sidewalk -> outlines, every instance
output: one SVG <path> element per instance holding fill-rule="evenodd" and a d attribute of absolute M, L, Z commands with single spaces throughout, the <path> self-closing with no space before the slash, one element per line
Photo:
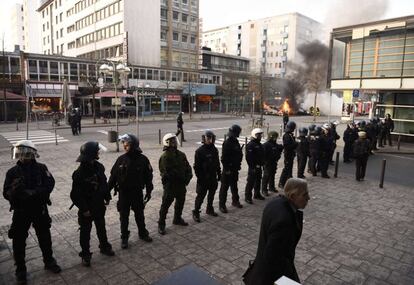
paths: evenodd
<path fill-rule="evenodd" d="M 119 216 L 116 207 L 117 196 L 111 201 L 106 216 L 108 236 L 116 252 L 115 258 L 100 255 L 94 229 L 91 240 L 93 255 L 91 268 L 81 267 L 79 255 L 79 237 L 76 209 L 69 211 L 70 201 L 71 174 L 77 165 L 75 161 L 80 146 L 75 143 L 65 144 L 65 155 L 61 154 L 57 146 L 40 147 L 40 162 L 46 162 L 56 181 L 56 187 L 51 196 L 52 236 L 55 256 L 63 270 L 61 274 L 52 274 L 43 270 L 42 257 L 32 228 L 27 243 L 27 262 L 30 284 L 151 284 L 187 264 L 192 264 L 206 271 L 223 284 L 242 284 L 241 276 L 256 253 L 262 211 L 267 201 L 254 201 L 253 205 L 245 205 L 243 209 L 235 209 L 229 205 L 229 213 L 213 217 L 201 213 L 202 223 L 196 224 L 191 217 L 195 196 L 196 181 L 194 177 L 188 188 L 183 218 L 191 224 L 187 227 L 171 226 L 173 207 L 169 211 L 167 222 L 167 235 L 161 237 L 157 232 L 157 223 L 162 194 L 162 187 L 157 165 L 162 148 L 145 141 L 142 148 L 154 167 L 154 196 L 145 209 L 147 226 L 155 242 L 147 244 L 139 240 L 132 212 L 130 217 L 131 245 L 127 251 L 120 248 Z M 319 285 L 324 284 L 414 284 L 414 189 L 386 183 L 383 189 L 378 189 L 378 181 L 366 181 L 357 183 L 353 177 L 339 173 L 339 178 L 323 179 L 317 176 L 308 178 L 311 199 L 304 215 L 304 230 L 296 252 L 296 265 L 303 284 Z M 0 284 L 12 284 L 14 280 L 14 267 L 11 252 L 11 240 L 6 236 L 11 219 L 7 201 L 0 199 Z M 0 180 L 3 181 L 6 170 L 14 164 L 7 152 L 0 152 Z M 109 152 L 102 155 L 100 161 L 105 165 L 107 174 L 118 154 Z M 247 170 L 244 160 L 239 182 L 239 192 L 243 198 Z M 192 165 L 196 145 L 187 144 L 182 149 Z M 280 160 L 277 176 L 278 180 L 283 164 Z M 214 205 L 218 210 L 217 193 Z"/>

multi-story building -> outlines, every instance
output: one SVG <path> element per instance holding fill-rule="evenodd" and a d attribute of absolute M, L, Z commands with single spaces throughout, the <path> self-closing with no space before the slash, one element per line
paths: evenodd
<path fill-rule="evenodd" d="M 43 0 L 38 10 L 41 15 L 42 38 L 42 53 L 47 54 L 60 54 L 66 56 L 82 57 L 95 60 L 104 58 L 123 61 L 133 64 L 155 67 L 160 67 L 184 69 L 197 69 L 198 59 L 198 43 L 199 33 L 198 28 L 199 6 L 199 0 L 59 0 Z"/>
<path fill-rule="evenodd" d="M 322 40 L 322 26 L 319 22 L 298 13 L 290 13 L 246 22 L 204 32 L 202 36 L 203 46 L 209 47 L 215 52 L 223 53 L 245 57 L 250 59 L 250 65 L 252 72 L 259 73 L 264 73 L 273 77 L 283 77 L 287 74 L 286 65 L 287 61 L 300 63 L 301 59 L 297 51 L 297 47 L 304 43 L 310 42 L 316 39 Z"/>
<path fill-rule="evenodd" d="M 330 87 L 334 92 L 343 93 L 344 104 L 354 104 L 362 92 L 370 94 L 372 104 L 374 105 L 375 115 L 384 118 L 387 113 L 393 117 L 395 124 L 394 133 L 414 137 L 414 16 L 399 18 L 379 21 L 333 29 L 330 43 L 332 56 L 328 75 Z"/>
<path fill-rule="evenodd" d="M 23 16 L 24 38 L 24 45 L 20 48 L 26 52 L 35 53 L 41 53 L 42 49 L 41 42 L 41 29 L 40 16 L 38 12 L 36 11 L 39 6 L 39 0 L 23 0 Z"/>
<path fill-rule="evenodd" d="M 11 43 L 15 46 L 19 46 L 20 49 L 25 49 L 25 39 L 24 28 L 25 30 L 24 23 L 24 12 L 23 14 L 24 9 L 22 4 L 14 4 L 12 7 L 10 22 L 11 31 L 10 36 L 11 34 Z"/>

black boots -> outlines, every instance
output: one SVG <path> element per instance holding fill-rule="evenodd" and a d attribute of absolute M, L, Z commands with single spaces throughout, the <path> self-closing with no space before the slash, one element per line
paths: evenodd
<path fill-rule="evenodd" d="M 183 218 L 179 217 L 181 218 L 174 218 L 173 223 L 175 225 L 186 226 L 190 225 L 188 223 L 183 220 Z"/>
<path fill-rule="evenodd" d="M 45 261 L 44 269 L 50 271 L 54 273 L 60 273 L 61 271 L 61 270 L 60 266 L 59 266 L 54 258 L 53 257 L 50 261 L 46 262 Z"/>
<path fill-rule="evenodd" d="M 91 263 L 91 261 L 92 253 L 85 253 L 81 252 L 80 254 L 79 252 L 79 255 L 82 259 L 82 265 L 88 267 L 90 267 Z"/>

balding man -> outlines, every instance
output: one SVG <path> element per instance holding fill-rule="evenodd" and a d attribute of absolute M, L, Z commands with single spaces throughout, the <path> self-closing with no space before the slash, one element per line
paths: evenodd
<path fill-rule="evenodd" d="M 263 212 L 260 232 L 258 249 L 255 260 L 243 276 L 245 284 L 250 285 L 271 285 L 283 275 L 295 281 L 300 282 L 294 263 L 295 250 L 301 236 L 303 221 L 303 210 L 310 199 L 306 180 L 298 178 L 291 178 L 286 183 L 284 189 L 284 194 L 277 197 L 268 203 Z"/>

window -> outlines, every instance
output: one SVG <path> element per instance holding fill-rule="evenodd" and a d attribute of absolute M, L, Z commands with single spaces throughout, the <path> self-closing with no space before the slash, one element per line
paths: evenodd
<path fill-rule="evenodd" d="M 162 19 L 167 19 L 168 18 L 167 14 L 168 16 L 168 12 L 167 9 L 162 8 L 161 10 L 161 14 L 160 14 Z"/>
<path fill-rule="evenodd" d="M 161 30 L 161 37 L 160 35 L 161 40 L 166 41 L 167 39 L 167 31 L 165 30 Z"/>
<path fill-rule="evenodd" d="M 179 19 L 179 12 L 175 11 L 173 11 L 173 20 L 178 21 Z"/>
<path fill-rule="evenodd" d="M 188 21 L 188 15 L 183 13 L 182 16 L 182 22 L 187 23 Z"/>
<path fill-rule="evenodd" d="M 182 36 L 182 41 L 183 43 L 187 43 L 188 41 L 188 36 L 184 34 Z"/>
<path fill-rule="evenodd" d="M 45 32 L 45 24 L 43 24 L 43 32 Z"/>
<path fill-rule="evenodd" d="M 177 32 L 173 32 L 173 39 L 174 41 L 178 41 L 179 35 L 179 33 Z"/>
<path fill-rule="evenodd" d="M 196 36 L 194 35 L 192 35 L 190 40 L 191 44 L 195 44 L 196 42 Z"/>
<path fill-rule="evenodd" d="M 63 19 L 63 13 L 61 12 L 59 16 L 60 20 L 61 23 Z"/>

